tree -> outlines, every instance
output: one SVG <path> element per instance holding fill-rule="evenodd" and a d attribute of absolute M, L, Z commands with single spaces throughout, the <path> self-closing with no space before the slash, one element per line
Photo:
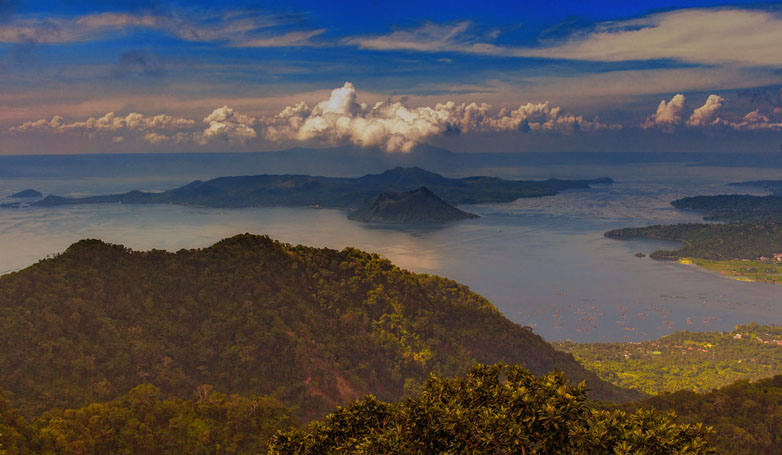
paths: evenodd
<path fill-rule="evenodd" d="M 602 454 L 701 455 L 713 453 L 706 440 L 709 430 L 700 424 L 684 425 L 676 424 L 674 415 L 644 409 L 631 415 L 619 410 L 607 411 L 594 409 L 586 397 L 586 385 L 569 386 L 563 374 L 556 372 L 538 378 L 520 366 L 491 365 L 476 365 L 466 376 L 452 379 L 431 375 L 417 397 L 390 404 L 369 396 L 344 408 L 339 408 L 321 421 L 312 422 L 307 428 L 277 433 L 270 442 L 270 454 L 307 454 L 446 453 L 547 455 L 552 454 L 598 455 Z"/>

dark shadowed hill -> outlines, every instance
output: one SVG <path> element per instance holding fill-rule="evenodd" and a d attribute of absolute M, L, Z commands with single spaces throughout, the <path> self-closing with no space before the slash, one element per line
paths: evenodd
<path fill-rule="evenodd" d="M 409 191 L 425 186 L 451 204 L 509 202 L 520 198 L 554 195 L 563 190 L 588 188 L 593 184 L 609 184 L 614 181 L 607 177 L 589 180 L 569 180 L 521 181 L 507 180 L 491 177 L 472 177 L 452 179 L 415 167 L 407 168 L 398 167 L 379 174 L 371 174 L 358 178 L 339 178 L 302 175 L 265 175 L 230 177 L 222 177 L 206 181 L 197 180 L 181 187 L 159 193 L 132 191 L 127 193 L 76 198 L 49 196 L 33 204 L 39 206 L 53 206 L 71 204 L 116 203 L 138 204 L 165 203 L 214 207 L 303 206 L 354 208 L 361 207 L 380 193 Z"/>
<path fill-rule="evenodd" d="M 13 403 L 29 413 L 114 399 L 139 384 L 152 383 L 166 395 L 190 398 L 198 385 L 209 384 L 226 393 L 273 394 L 305 416 L 318 416 L 336 404 L 371 393 L 388 400 L 416 391 L 431 370 L 449 375 L 463 373 L 476 362 L 521 363 L 538 375 L 559 368 L 575 381 L 586 379 L 595 397 L 612 400 L 630 399 L 637 395 L 604 382 L 580 366 L 571 355 L 556 351 L 539 336 L 505 318 L 485 299 L 452 280 L 401 270 L 382 257 L 350 248 L 341 251 L 287 245 L 262 236 L 240 235 L 199 250 L 137 252 L 96 240 L 83 240 L 71 246 L 61 255 L 0 278 L 0 386 L 9 392 Z"/>
<path fill-rule="evenodd" d="M 700 393 L 685 391 L 661 395 L 624 406 L 629 409 L 650 408 L 677 412 L 679 423 L 688 423 L 701 422 L 714 428 L 710 437 L 717 455 L 779 455 L 782 451 L 782 374 L 774 377 L 753 382 L 743 380 L 707 393 Z"/>
<path fill-rule="evenodd" d="M 448 204 L 424 187 L 412 191 L 393 193 L 382 193 L 363 207 L 352 212 L 347 218 L 354 220 L 368 222 L 428 223 L 441 223 L 473 218 L 478 218 L 478 216 L 458 209 Z"/>

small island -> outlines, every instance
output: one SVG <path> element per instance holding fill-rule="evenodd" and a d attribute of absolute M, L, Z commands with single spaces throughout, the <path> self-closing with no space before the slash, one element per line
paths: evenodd
<path fill-rule="evenodd" d="M 44 195 L 40 192 L 36 190 L 32 189 L 25 189 L 25 190 L 15 193 L 9 196 L 11 198 L 39 198 L 43 196 Z"/>
<path fill-rule="evenodd" d="M 382 193 L 373 199 L 366 205 L 354 211 L 347 217 L 352 220 L 367 222 L 418 223 L 442 223 L 479 217 L 477 215 L 463 211 L 448 204 L 424 186 L 412 191 L 402 192 Z"/>

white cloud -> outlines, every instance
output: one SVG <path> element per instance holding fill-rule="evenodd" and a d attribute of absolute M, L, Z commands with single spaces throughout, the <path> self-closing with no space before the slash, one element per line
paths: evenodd
<path fill-rule="evenodd" d="M 682 122 L 682 113 L 685 109 L 685 96 L 681 94 L 677 94 L 668 102 L 662 99 L 658 106 L 657 111 L 646 119 L 642 125 L 642 129 L 659 128 L 666 132 L 673 132 Z"/>
<path fill-rule="evenodd" d="M 690 127 L 697 127 L 718 126 L 726 123 L 718 116 L 725 100 L 720 96 L 712 94 L 707 99 L 704 105 L 694 110 L 690 118 L 686 121 L 686 125 Z"/>
<path fill-rule="evenodd" d="M 201 143 L 213 138 L 220 138 L 230 141 L 244 142 L 257 136 L 256 132 L 252 126 L 256 122 L 255 118 L 240 114 L 236 114 L 233 110 L 227 106 L 223 106 L 212 111 L 203 121 L 208 125 L 202 133 Z"/>
<path fill-rule="evenodd" d="M 725 104 L 725 98 L 714 94 L 709 95 L 704 104 L 693 110 L 687 121 L 683 122 L 683 115 L 686 109 L 685 96 L 677 93 L 669 102 L 661 101 L 656 112 L 647 118 L 642 125 L 642 129 L 658 128 L 665 132 L 670 133 L 683 126 L 690 128 L 729 128 L 740 131 L 782 130 L 782 122 L 773 121 L 769 116 L 762 113 L 757 109 L 746 114 L 740 120 L 734 121 L 724 119 L 721 115 Z M 776 107 L 770 115 L 782 114 Z"/>
<path fill-rule="evenodd" d="M 514 109 L 505 108 L 495 112 L 489 104 L 445 102 L 437 104 L 433 107 L 410 107 L 400 101 L 382 101 L 371 106 L 358 102 L 355 87 L 347 81 L 344 86 L 333 90 L 329 98 L 311 108 L 303 102 L 286 108 L 273 117 L 260 120 L 264 126 L 264 137 L 273 141 L 302 141 L 317 140 L 333 143 L 350 143 L 365 147 L 379 146 L 388 151 L 410 151 L 414 145 L 431 136 L 475 132 L 519 131 L 523 132 L 544 131 L 567 133 L 580 130 L 593 130 L 620 127 L 605 125 L 596 119 L 589 121 L 580 116 L 565 113 L 558 107 L 553 107 L 546 103 L 529 103 Z"/>
<path fill-rule="evenodd" d="M 187 41 L 206 42 L 216 42 L 238 47 L 293 47 L 314 45 L 311 39 L 323 33 L 325 29 L 309 30 L 288 30 L 289 20 L 275 16 L 238 11 L 230 11 L 222 13 L 207 13 L 190 10 L 181 10 L 162 14 L 99 13 L 80 16 L 64 16 L 46 17 L 39 15 L 21 16 L 11 22 L 0 24 L 0 43 L 39 43 L 54 44 L 80 42 L 109 39 L 116 39 L 117 34 L 137 29 L 157 30 Z"/>
<path fill-rule="evenodd" d="M 732 122 L 728 125 L 734 129 L 741 131 L 748 131 L 767 130 L 782 131 L 782 122 L 777 122 L 773 121 L 767 116 L 759 112 L 759 108 L 748 113 L 738 122 Z M 777 108 L 775 108 L 773 113 L 777 114 Z"/>
<path fill-rule="evenodd" d="M 514 47 L 494 44 L 490 36 L 483 38 L 470 33 L 470 23 L 442 24 L 428 23 L 413 29 L 395 31 L 385 35 L 352 37 L 343 42 L 363 48 L 378 50 L 407 50 L 429 52 L 454 52 L 512 57 L 535 57 L 597 61 L 619 61 L 673 59 L 688 62 L 711 64 L 736 63 L 751 66 L 778 66 L 782 60 L 782 15 L 769 11 L 733 8 L 704 8 L 700 9 L 686 9 L 654 14 L 634 20 L 599 23 L 589 31 L 576 33 L 563 40 L 549 42 L 537 47 Z"/>

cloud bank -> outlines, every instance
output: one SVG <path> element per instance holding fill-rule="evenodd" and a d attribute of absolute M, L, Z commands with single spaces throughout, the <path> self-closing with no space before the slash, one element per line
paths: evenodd
<path fill-rule="evenodd" d="M 264 137 L 275 142 L 316 140 L 332 143 L 349 143 L 364 147 L 380 147 L 388 151 L 410 151 L 414 145 L 432 136 L 476 132 L 494 132 L 509 131 L 532 132 L 543 131 L 561 133 L 596 130 L 619 127 L 600 123 L 597 119 L 587 120 L 582 117 L 563 112 L 559 107 L 552 107 L 548 103 L 526 104 L 514 109 L 505 108 L 495 111 L 487 104 L 446 102 L 437 104 L 433 107 L 409 107 L 404 102 L 387 100 L 371 106 L 358 102 L 355 86 L 347 81 L 342 87 L 333 90 L 328 100 L 321 101 L 312 108 L 303 102 L 286 108 L 273 117 L 261 120 L 264 127 Z"/>
<path fill-rule="evenodd" d="M 205 144 L 213 139 L 220 139 L 230 142 L 242 143 L 257 136 L 251 125 L 255 123 L 254 118 L 234 113 L 231 108 L 224 106 L 214 110 L 201 122 L 207 125 L 202 131 L 198 130 L 198 123 L 194 120 L 162 114 L 153 116 L 145 116 L 139 113 L 131 113 L 123 117 L 110 112 L 101 117 L 91 117 L 85 121 L 67 122 L 60 116 L 54 116 L 51 120 L 44 119 L 26 122 L 8 129 L 11 134 L 35 133 L 80 133 L 90 137 L 95 137 L 99 134 L 113 134 L 112 142 L 125 142 L 125 136 L 135 135 L 152 144 L 167 142 L 181 143 L 190 142 Z"/>
<path fill-rule="evenodd" d="M 448 101 L 429 106 L 409 106 L 406 101 L 389 99 L 371 104 L 360 102 L 355 86 L 346 81 L 343 86 L 332 90 L 327 98 L 310 105 L 303 101 L 286 107 L 276 114 L 256 117 L 237 112 L 227 105 L 214 109 L 199 121 L 165 114 L 150 116 L 134 112 L 123 116 L 110 112 L 100 117 L 93 117 L 80 121 L 68 122 L 61 116 L 26 122 L 8 129 L 11 134 L 42 133 L 56 134 L 73 133 L 89 137 L 110 136 L 113 142 L 123 143 L 130 139 L 140 139 L 152 144 L 171 143 L 188 143 L 205 145 L 213 141 L 241 144 L 260 139 L 278 143 L 313 142 L 332 144 L 350 144 L 362 147 L 377 147 L 390 152 L 409 152 L 415 145 L 437 136 L 477 133 L 497 133 L 506 132 L 566 135 L 581 132 L 614 130 L 621 129 L 623 125 L 602 123 L 598 118 L 587 119 L 582 115 L 569 113 L 547 102 L 522 104 L 518 106 L 496 108 L 486 103 L 459 103 Z M 656 129 L 670 134 L 683 129 L 729 129 L 739 131 L 782 130 L 782 122 L 773 119 L 782 117 L 782 110 L 763 113 L 758 108 L 740 117 L 724 111 L 726 99 L 716 94 L 709 95 L 702 106 L 690 109 L 684 94 L 676 94 L 669 100 L 660 100 L 656 110 L 639 125 L 644 130 Z"/>

